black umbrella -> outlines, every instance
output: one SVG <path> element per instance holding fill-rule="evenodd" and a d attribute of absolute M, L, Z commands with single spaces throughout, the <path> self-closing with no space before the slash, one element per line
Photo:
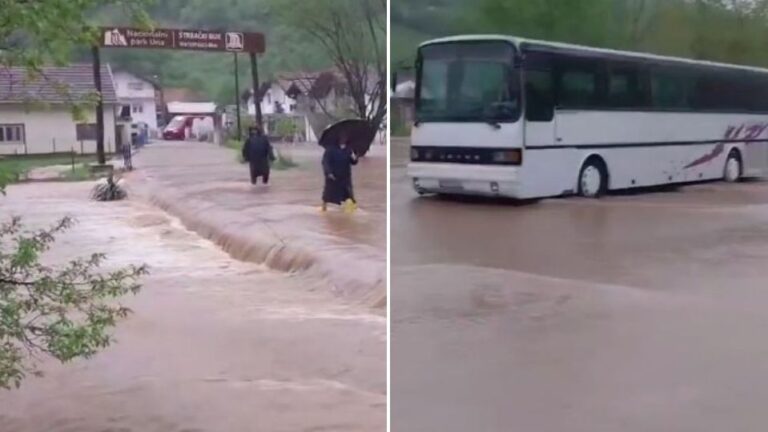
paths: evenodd
<path fill-rule="evenodd" d="M 368 151 L 375 137 L 376 132 L 367 121 L 360 119 L 346 119 L 338 122 L 326 128 L 323 132 L 319 141 L 319 145 L 326 147 L 334 145 L 338 145 L 342 137 L 346 137 L 348 147 L 357 155 L 361 156 L 365 155 Z"/>

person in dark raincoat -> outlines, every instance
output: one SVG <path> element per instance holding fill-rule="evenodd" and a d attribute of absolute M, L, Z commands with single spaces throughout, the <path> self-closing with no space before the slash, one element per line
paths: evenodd
<path fill-rule="evenodd" d="M 325 177 L 325 183 L 322 198 L 322 210 L 325 211 L 328 203 L 340 205 L 345 204 L 349 204 L 348 210 L 353 211 L 356 204 L 353 191 L 352 178 L 352 166 L 357 164 L 357 157 L 354 153 L 347 145 L 347 137 L 341 136 L 338 143 L 332 143 L 327 146 L 322 159 L 322 164 Z"/>
<path fill-rule="evenodd" d="M 249 136 L 244 145 L 242 151 L 243 159 L 249 163 L 251 183 L 255 185 L 260 176 L 264 184 L 268 184 L 270 173 L 270 163 L 275 160 L 273 149 L 268 139 L 262 132 L 260 128 L 254 126 L 249 129 Z"/>
<path fill-rule="evenodd" d="M 123 144 L 122 147 L 123 159 L 125 168 L 129 171 L 133 171 L 132 160 L 132 151 L 131 144 Z"/>

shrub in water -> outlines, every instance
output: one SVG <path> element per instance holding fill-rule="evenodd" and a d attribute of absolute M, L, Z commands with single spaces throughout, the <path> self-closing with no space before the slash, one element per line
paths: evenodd
<path fill-rule="evenodd" d="M 121 200 L 127 197 L 127 193 L 123 187 L 119 185 L 119 180 L 116 182 L 111 174 L 106 180 L 106 182 L 98 184 L 92 190 L 91 198 L 98 201 L 112 201 Z"/>

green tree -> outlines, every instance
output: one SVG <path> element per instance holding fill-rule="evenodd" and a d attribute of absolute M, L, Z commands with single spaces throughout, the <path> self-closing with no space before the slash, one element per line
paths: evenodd
<path fill-rule="evenodd" d="M 472 3 L 449 0 L 396 0 L 392 4 L 393 52 L 393 66 L 412 63 L 416 46 L 426 39 L 454 33 L 499 33 L 611 48 L 635 50 L 670 55 L 768 67 L 768 0 L 536 0 L 482 0 Z"/>
<path fill-rule="evenodd" d="M 119 319 L 126 316 L 128 309 L 111 303 L 117 298 L 139 290 L 138 278 L 146 273 L 146 267 L 130 267 L 106 273 L 98 272 L 105 258 L 103 254 L 94 254 L 87 258 L 75 260 L 57 270 L 41 263 L 41 258 L 55 240 L 55 236 L 69 228 L 74 221 L 65 217 L 52 228 L 31 233 L 25 231 L 20 219 L 14 218 L 10 222 L 0 224 L 0 389 L 19 385 L 27 373 L 40 373 L 35 364 L 35 354 L 44 353 L 62 361 L 91 356 L 111 342 L 109 332 Z M 0 0 L 0 65 L 7 67 L 21 67 L 27 71 L 30 80 L 46 79 L 40 72 L 45 64 L 66 64 L 74 50 L 81 45 L 89 46 L 95 42 L 97 35 L 88 18 L 98 8 L 116 5 L 140 22 L 147 23 L 142 10 L 142 0 L 48 0 L 41 2 L 22 0 Z M 0 192 L 4 195 L 8 177 L 0 171 Z M 60 88 L 65 94 L 68 89 Z"/>
<path fill-rule="evenodd" d="M 467 30 L 474 30 L 481 26 L 487 31 L 541 39 L 557 40 L 590 45 L 603 44 L 614 34 L 614 5 L 612 0 L 584 0 L 580 1 L 562 0 L 541 0 L 532 2 L 523 0 L 481 0 L 474 14 L 466 14 L 470 19 L 463 24 Z"/>
<path fill-rule="evenodd" d="M 158 26 L 261 32 L 266 35 L 267 45 L 266 53 L 259 58 L 260 78 L 265 81 L 280 73 L 294 71 L 298 68 L 317 69 L 329 67 L 331 63 L 316 45 L 277 18 L 277 12 L 273 9 L 272 0 L 163 0 L 149 6 L 146 10 Z M 235 96 L 232 55 L 228 53 L 198 53 L 181 51 L 175 52 L 152 50 L 105 50 L 105 58 L 115 66 L 147 77 L 157 76 L 163 86 L 195 89 L 211 100 L 224 104 L 233 104 Z M 251 73 L 247 56 L 241 56 L 239 72 L 242 90 L 251 87 Z M 110 11 L 102 13 L 109 21 L 119 21 L 117 14 Z M 296 64 L 295 58 L 302 59 L 301 65 Z"/>
<path fill-rule="evenodd" d="M 119 319 L 123 318 L 130 312 L 126 307 L 111 304 L 111 300 L 139 290 L 138 278 L 147 272 L 146 266 L 130 267 L 105 274 L 97 273 L 105 258 L 104 254 L 94 254 L 87 258 L 75 260 L 59 269 L 53 269 L 40 263 L 40 259 L 53 243 L 56 235 L 69 228 L 73 222 L 66 217 L 53 227 L 25 235 L 20 219 L 15 218 L 9 223 L 0 225 L 0 388 L 18 387 L 27 373 L 40 374 L 35 365 L 33 354 L 44 353 L 64 362 L 80 357 L 89 357 L 112 342 L 109 332 Z"/>
<path fill-rule="evenodd" d="M 47 0 L 43 2 L 24 0 L 0 0 L 0 64 L 7 66 L 19 66 L 27 68 L 32 74 L 39 71 L 41 66 L 50 63 L 65 64 L 69 62 L 74 49 L 81 46 L 91 46 L 97 39 L 98 35 L 88 17 L 100 8 L 116 5 L 126 15 L 143 24 L 148 24 L 149 20 L 144 12 L 145 0 Z"/>
<path fill-rule="evenodd" d="M 316 44 L 317 49 L 325 53 L 343 77 L 345 87 L 352 101 L 351 108 L 354 115 L 369 122 L 374 133 L 382 123 L 386 114 L 387 100 L 386 75 L 386 0 L 318 0 L 310 2 L 297 2 L 293 0 L 272 0 L 274 8 L 285 24 L 292 27 L 309 42 Z M 324 105 L 322 100 L 317 100 L 318 104 L 333 118 L 334 113 Z"/>

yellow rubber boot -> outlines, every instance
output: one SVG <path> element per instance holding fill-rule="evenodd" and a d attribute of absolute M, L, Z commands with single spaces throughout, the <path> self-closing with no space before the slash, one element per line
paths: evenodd
<path fill-rule="evenodd" d="M 357 206 L 353 200 L 349 199 L 344 202 L 344 209 L 345 213 L 354 213 L 357 208 Z"/>

